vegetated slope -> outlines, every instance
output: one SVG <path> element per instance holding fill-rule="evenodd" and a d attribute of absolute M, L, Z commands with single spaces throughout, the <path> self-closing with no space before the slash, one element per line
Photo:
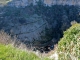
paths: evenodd
<path fill-rule="evenodd" d="M 80 24 L 74 24 L 73 26 L 68 29 L 68 30 L 64 32 L 64 34 L 63 38 L 59 41 L 58 45 L 59 59 L 62 60 L 80 60 Z"/>
<path fill-rule="evenodd" d="M 33 52 L 29 51 L 25 50 L 27 51 L 21 50 L 19 49 L 14 47 L 11 45 L 6 45 L 0 44 L 0 60 L 51 60 L 46 57 L 40 57 L 36 56 Z"/>
<path fill-rule="evenodd" d="M 36 55 L 35 53 L 30 50 L 31 51 L 27 50 L 26 46 L 23 46 L 22 43 L 18 45 L 20 46 L 17 45 L 19 44 L 13 41 L 14 39 L 15 38 L 10 38 L 12 37 L 3 31 L 0 31 L 0 60 L 42 60 L 40 59 L 45 60 L 51 60 L 46 57 L 44 57 L 40 58 L 42 57 Z M 25 49 L 22 50 L 23 47 Z M 21 48 L 22 49 L 20 49 L 20 48 Z"/>
<path fill-rule="evenodd" d="M 13 40 L 15 39 L 12 39 L 10 35 L 9 35 L 3 31 L 0 31 L 0 60 L 39 60 L 39 57 L 38 57 L 34 54 L 30 52 L 27 51 L 29 50 L 23 51 L 24 50 L 20 50 L 17 48 L 13 47 L 14 43 L 16 46 L 16 44 Z"/>
<path fill-rule="evenodd" d="M 5 45 L 7 46 L 0 44 L 0 60 L 40 60 L 39 57 L 38 58 L 35 54 L 28 52 L 20 50 L 19 50 L 15 48 L 10 45 Z"/>

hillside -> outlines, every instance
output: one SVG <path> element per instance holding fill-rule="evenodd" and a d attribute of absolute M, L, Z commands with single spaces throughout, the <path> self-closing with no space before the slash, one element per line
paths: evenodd
<path fill-rule="evenodd" d="M 51 60 L 47 57 L 43 56 L 39 53 L 38 52 L 34 52 L 26 47 L 26 45 L 19 42 L 19 40 L 16 44 L 16 38 L 11 38 L 11 36 L 3 31 L 0 31 L 0 60 L 42 60 L 40 59 L 45 60 Z M 39 54 L 36 54 L 37 53 Z"/>
<path fill-rule="evenodd" d="M 21 50 L 15 48 L 10 45 L 5 45 L 7 46 L 0 44 L 0 60 L 40 60 L 35 54 L 31 53 Z"/>
<path fill-rule="evenodd" d="M 51 60 L 46 57 L 56 60 L 74 60 L 79 60 L 80 58 L 80 46 L 79 48 L 80 42 L 79 38 L 80 32 L 80 1 L 78 0 L 41 0 L 43 1 L 39 0 L 40 1 L 36 0 L 0 0 L 0 47 L 1 45 L 0 54 L 1 52 L 0 58 L 3 60 L 11 60 L 9 59 L 16 60 L 27 60 L 25 59 L 34 60 Z M 58 49 L 57 51 L 57 47 L 58 45 Z M 29 56 L 26 55 L 30 54 L 29 55 Z M 10 54 L 9 52 L 10 50 Z M 29 51 L 30 50 L 32 51 Z M 11 58 L 8 58 L 9 57 Z"/>
<path fill-rule="evenodd" d="M 38 4 L 34 6 L 32 5 L 27 6 L 23 8 L 23 7 L 18 8 L 14 6 L 15 7 L 9 6 L 0 7 L 0 30 L 4 30 L 7 33 L 11 35 L 11 37 L 12 37 L 16 36 L 19 41 L 27 45 L 28 47 L 33 46 L 39 49 L 40 48 L 41 50 L 42 46 L 44 48 L 48 46 L 48 45 L 53 46 L 59 42 L 57 41 L 61 40 L 59 39 L 63 37 L 63 31 L 67 30 L 71 25 L 72 20 L 73 21 L 80 22 L 80 17 L 79 13 L 80 9 L 79 11 L 79 6 L 70 5 L 72 6 L 66 5 L 54 5 L 50 7 L 51 6 L 45 6 L 42 2 L 38 2 Z"/>
<path fill-rule="evenodd" d="M 78 60 L 80 60 L 80 24 L 74 24 L 73 26 L 68 29 L 68 30 L 64 32 L 64 35 L 58 43 L 58 49 L 55 49 L 54 53 L 51 53 L 50 56 L 48 52 L 47 54 L 48 56 L 45 55 L 37 52 L 38 51 L 34 52 L 31 50 L 29 50 L 25 48 L 22 48 L 25 46 L 21 46 L 19 45 L 18 47 L 14 47 L 14 43 L 13 45 L 14 42 L 11 43 L 11 42 L 10 41 L 13 39 L 9 38 L 9 36 L 5 34 L 7 33 L 2 34 L 2 36 L 0 36 L 0 59 L 3 60 L 53 60 L 51 59 L 57 60 L 55 59 L 60 60 L 64 60 L 62 59 L 69 60 L 75 60 L 73 59 Z M 9 43 L 6 45 L 7 42 L 10 42 L 10 43 Z M 38 53 L 38 55 L 35 54 Z M 3 40 L 3 44 L 2 42 Z"/>
<path fill-rule="evenodd" d="M 58 44 L 58 48 L 59 58 L 61 60 L 65 59 L 66 60 L 80 60 L 80 24 L 74 24 L 73 26 L 68 29 L 68 30 L 64 32 L 64 34 L 63 39 L 62 37 Z"/>

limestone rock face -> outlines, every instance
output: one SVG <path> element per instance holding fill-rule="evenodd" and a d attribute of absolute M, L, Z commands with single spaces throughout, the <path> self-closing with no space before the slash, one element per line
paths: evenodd
<path fill-rule="evenodd" d="M 50 6 L 53 5 L 54 5 L 53 9 L 52 6 L 50 9 L 50 7 L 47 9 L 46 10 L 40 7 L 39 9 L 36 9 L 37 5 L 35 8 L 34 6 L 32 7 L 28 6 L 27 5 L 31 4 L 31 3 L 35 5 L 37 0 L 13 0 L 7 4 L 10 5 L 3 8 L 5 9 L 1 8 L 3 9 L 0 9 L 0 29 L 2 29 L 9 33 L 13 36 L 16 35 L 19 40 L 25 42 L 33 42 L 33 41 L 38 44 L 40 43 L 42 43 L 41 46 L 44 43 L 48 42 L 54 38 L 57 40 L 59 40 L 60 36 L 61 38 L 63 34 L 62 35 L 62 31 L 66 30 L 70 25 L 70 21 L 68 20 L 73 20 L 75 19 L 76 21 L 77 17 L 78 16 L 76 16 L 73 18 L 74 15 L 77 15 L 78 12 L 76 11 L 78 11 L 77 8 L 73 8 L 73 6 L 71 8 L 70 6 L 68 7 L 67 5 L 74 5 L 79 5 L 80 1 L 78 0 L 42 0 L 45 4 Z M 55 6 L 55 4 L 61 5 L 59 4 L 64 5 L 65 5 L 67 6 L 64 6 L 62 9 L 62 6 Z M 26 8 L 16 8 L 17 7 L 25 7 Z M 10 7 L 12 6 L 17 6 L 15 7 Z M 65 10 L 67 9 L 68 11 Z M 24 6 L 26 6 L 28 7 L 26 7 Z M 45 8 L 47 8 L 46 6 Z M 63 11 L 65 12 L 62 12 Z M 67 15 L 68 14 L 70 15 Z M 78 19 L 79 21 L 79 18 Z M 38 40 L 38 43 L 37 42 Z"/>
<path fill-rule="evenodd" d="M 38 40 L 36 41 L 41 41 L 48 40 L 45 36 L 47 35 L 45 34 L 49 32 L 46 32 L 46 28 L 49 29 L 50 28 L 46 20 L 44 20 L 39 16 L 35 14 L 25 19 L 19 18 L 21 19 L 15 20 L 8 20 L 6 21 L 5 19 L 4 23 L 7 23 L 5 24 L 7 25 L 2 28 L 3 29 L 7 32 L 9 31 L 10 34 L 14 36 L 15 34 L 19 40 L 22 41 L 27 42 L 27 41 L 31 42 L 35 40 L 35 41 Z M 45 38 L 44 39 L 40 36 L 44 36 Z"/>
<path fill-rule="evenodd" d="M 14 6 L 19 7 L 24 7 L 31 4 L 35 5 L 38 0 L 13 0 L 7 4 L 10 6 Z"/>
<path fill-rule="evenodd" d="M 43 3 L 49 6 L 57 4 L 58 5 L 80 5 L 80 0 L 42 0 Z M 13 1 L 9 2 L 9 5 L 12 6 L 20 7 L 20 6 L 24 7 L 30 4 L 36 5 L 36 2 L 40 1 L 38 0 L 11 0 Z"/>

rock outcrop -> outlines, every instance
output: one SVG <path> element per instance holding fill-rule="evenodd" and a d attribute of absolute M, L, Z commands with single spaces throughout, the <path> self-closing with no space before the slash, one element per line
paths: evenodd
<path fill-rule="evenodd" d="M 78 6 L 74 6 L 74 4 L 72 4 L 72 0 L 66 0 L 66 2 L 61 0 L 44 0 L 43 2 L 46 4 L 50 5 L 51 3 L 52 6 L 52 3 L 51 1 L 55 1 L 55 3 L 53 4 L 59 4 L 57 5 L 53 5 L 54 6 L 48 7 L 50 6 L 45 6 L 44 4 L 40 4 L 33 6 L 32 5 L 28 6 L 26 6 L 34 2 L 33 1 L 33 0 L 14 0 L 9 3 L 7 4 L 10 6 L 1 7 L 0 12 L 0 29 L 2 29 L 9 33 L 13 36 L 16 35 L 19 40 L 25 43 L 32 43 L 38 46 L 39 45 L 40 46 L 43 45 L 51 44 L 51 39 L 52 41 L 53 37 L 56 44 L 63 35 L 63 31 L 64 31 L 70 27 L 71 26 L 70 22 L 76 20 L 74 21 L 80 22 L 80 17 L 79 13 L 80 9 Z M 76 5 L 77 1 L 79 4 L 79 0 L 73 0 Z M 18 7 L 20 7 L 21 6 L 25 8 L 15 8 Z M 69 2 L 71 3 L 67 5 L 66 5 L 68 1 Z M 59 1 L 62 1 L 64 3 L 66 4 L 63 4 Z M 60 4 L 61 4 L 63 5 L 58 5 Z M 72 6 L 68 6 L 70 5 L 71 5 Z M 40 3 L 42 3 L 41 1 Z M 15 7 L 13 6 L 17 6 Z M 50 40 L 50 44 L 49 42 Z M 38 44 L 40 44 L 42 45 L 40 45 Z M 35 0 L 34 1 L 35 3 Z"/>
<path fill-rule="evenodd" d="M 11 6 L 22 7 L 20 6 L 24 7 L 31 4 L 36 5 L 37 3 L 35 2 L 41 1 L 45 4 L 49 6 L 54 5 L 80 5 L 80 0 L 13 0 L 7 5 Z"/>
<path fill-rule="evenodd" d="M 29 42 L 33 42 L 34 41 L 34 44 L 36 41 L 47 41 L 48 39 L 46 38 L 46 33 L 48 33 L 48 32 L 46 32 L 46 29 L 50 29 L 50 27 L 49 27 L 48 22 L 46 20 L 43 20 L 41 17 L 41 16 L 39 16 L 36 14 L 31 15 L 32 16 L 26 17 L 25 19 L 20 17 L 20 18 L 18 17 L 18 18 L 14 17 L 9 20 L 5 20 L 8 19 L 9 17 L 6 18 L 6 17 L 2 17 L 4 20 L 2 20 L 0 21 L 0 27 L 2 27 L 2 28 L 0 28 L 1 29 L 5 30 L 6 32 L 10 33 L 12 36 L 15 36 L 16 35 L 19 40 L 25 43 L 27 43 L 28 42 L 29 43 Z M 0 19 L 1 19 L 1 16 Z M 43 39 L 44 36 L 44 39 Z M 2 13 L 3 14 L 3 13 Z M 10 16 L 11 17 L 11 16 Z"/>

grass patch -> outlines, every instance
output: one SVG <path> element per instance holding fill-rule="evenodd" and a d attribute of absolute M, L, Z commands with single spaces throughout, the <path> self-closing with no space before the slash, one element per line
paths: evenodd
<path fill-rule="evenodd" d="M 18 42 L 17 43 L 15 42 L 16 39 L 13 38 L 12 40 L 11 36 L 2 30 L 2 31 L 0 31 L 0 60 L 51 60 L 44 56 L 41 56 L 40 53 L 38 57 L 34 52 L 32 52 L 31 50 L 30 51 L 29 50 L 24 50 L 25 47 L 27 49 L 27 47 L 24 44 L 20 43 L 20 45 L 18 45 Z M 19 46 L 19 47 L 16 47 L 16 46 Z M 15 47 L 14 47 L 15 46 Z M 23 49 L 23 50 L 22 50 Z"/>
<path fill-rule="evenodd" d="M 76 24 L 78 23 L 75 24 L 66 31 L 64 32 L 64 36 L 63 37 L 58 44 L 58 50 L 59 56 L 59 60 L 80 60 L 80 24 Z"/>
<path fill-rule="evenodd" d="M 40 60 L 40 58 L 33 53 L 31 52 L 20 50 L 19 49 L 12 47 L 14 46 L 8 45 L 4 45 L 0 44 L 0 60 Z"/>

